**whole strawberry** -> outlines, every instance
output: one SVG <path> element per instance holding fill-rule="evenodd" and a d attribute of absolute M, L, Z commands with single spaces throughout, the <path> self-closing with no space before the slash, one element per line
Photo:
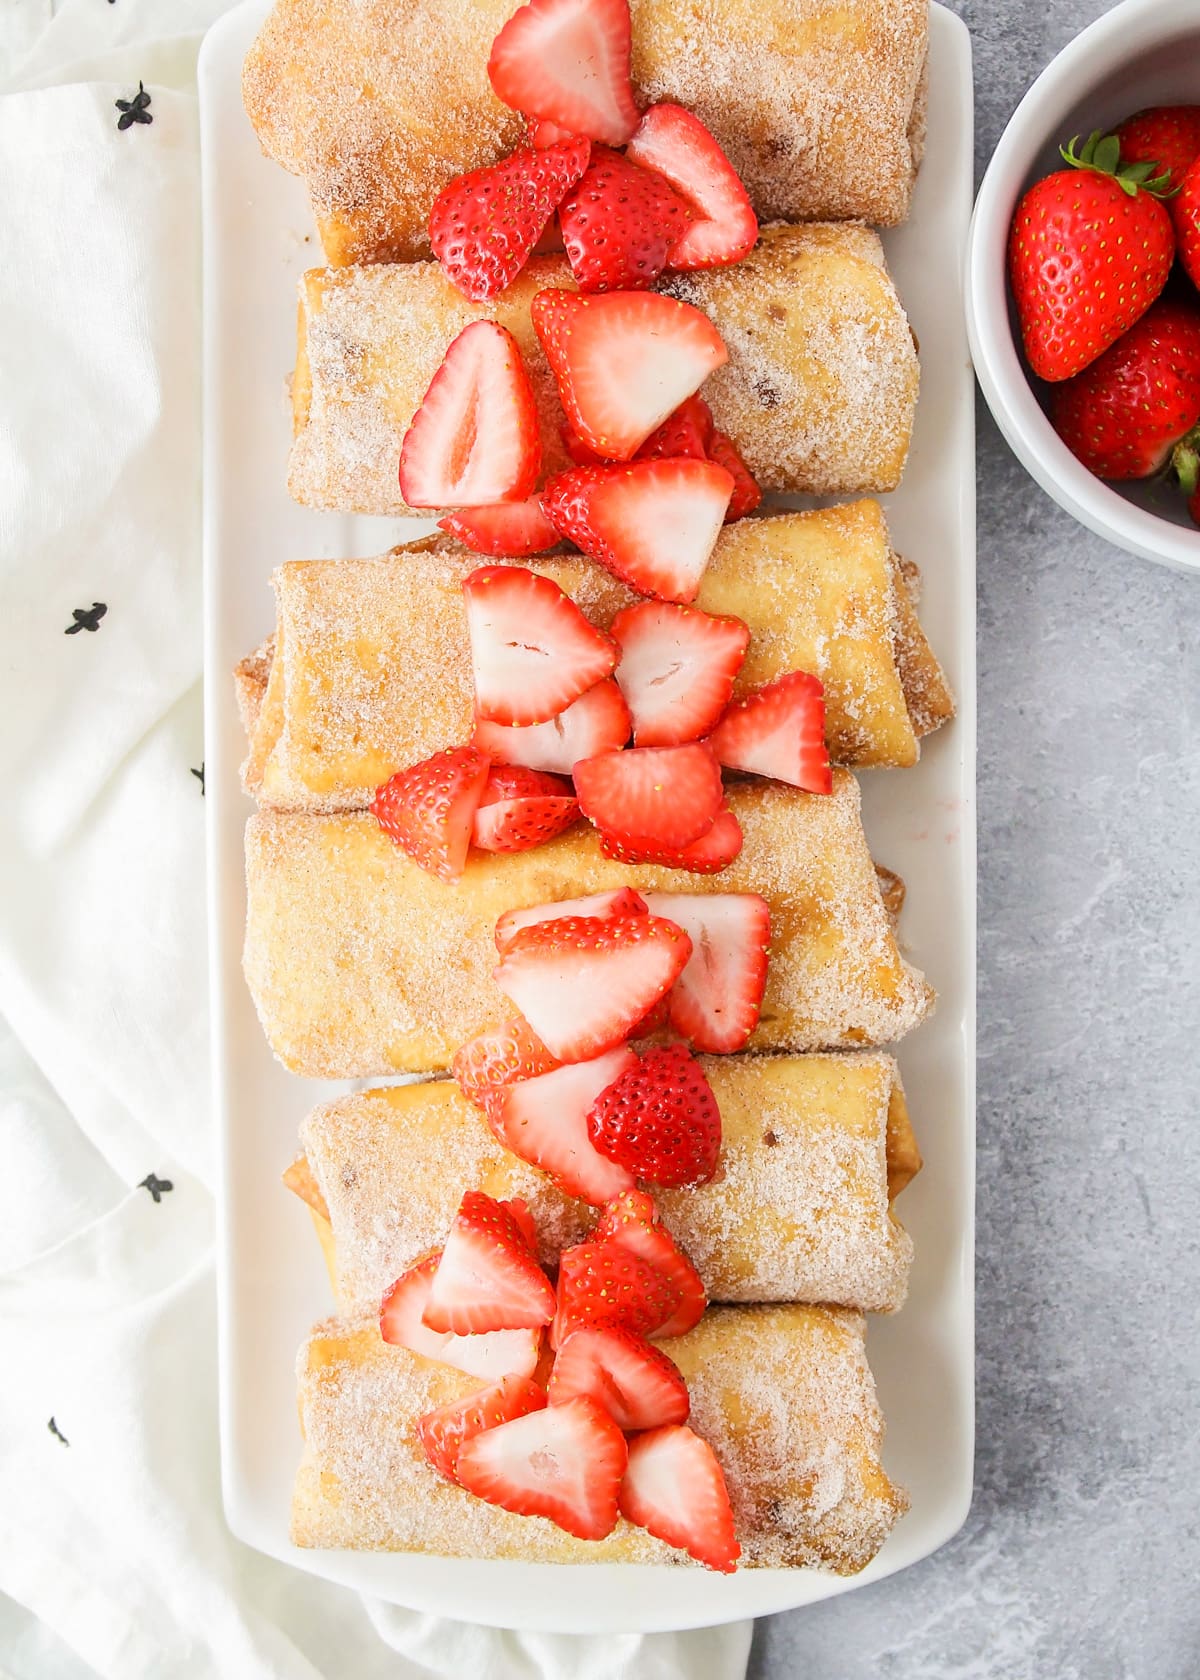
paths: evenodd
<path fill-rule="evenodd" d="M 1061 152 L 1069 167 L 1051 174 L 1030 188 L 1018 205 L 1009 237 L 1008 268 L 1027 358 L 1037 376 L 1054 383 L 1072 377 L 1090 364 L 1145 313 L 1166 284 L 1176 246 L 1170 218 L 1158 195 L 1168 189 L 1167 179 L 1146 162 L 1122 165 L 1118 137 L 1094 132 L 1077 154 L 1075 140 Z"/>
<path fill-rule="evenodd" d="M 595 1100 L 587 1118 L 588 1135 L 594 1147 L 641 1179 L 667 1187 L 678 1187 L 710 1180 L 716 1168 L 721 1140 L 721 1116 L 715 1097 L 699 1063 L 683 1045 L 675 1044 L 651 1050 Z"/>
<path fill-rule="evenodd" d="M 1051 398 L 1051 423 L 1073 453 L 1096 476 L 1110 480 L 1144 479 L 1161 470 L 1175 445 L 1200 422 L 1200 307 L 1161 299 L 1119 340 L 1081 373 L 1057 386 Z"/>
<path fill-rule="evenodd" d="M 1170 203 L 1170 213 L 1174 225 L 1180 261 L 1192 283 L 1200 290 L 1200 157 L 1196 158 L 1184 176 L 1178 195 Z"/>
<path fill-rule="evenodd" d="M 1126 163 L 1152 163 L 1157 166 L 1155 172 L 1165 174 L 1169 188 L 1177 188 L 1193 162 L 1200 154 L 1200 105 L 1151 107 L 1127 119 L 1115 130 L 1120 146 L 1121 159 Z"/>

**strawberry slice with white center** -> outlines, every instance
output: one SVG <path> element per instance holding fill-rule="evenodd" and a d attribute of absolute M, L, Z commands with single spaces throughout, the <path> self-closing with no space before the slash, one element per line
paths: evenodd
<path fill-rule="evenodd" d="M 573 468 L 549 478 L 542 494 L 543 510 L 564 536 L 640 593 L 683 604 L 693 602 L 721 528 L 733 489 L 733 477 L 716 463 L 689 458 L 636 461 L 626 466 Z"/>
<path fill-rule="evenodd" d="M 749 646 L 750 631 L 739 618 L 706 614 L 696 608 L 645 600 L 620 611 L 609 629 L 620 650 L 615 677 L 632 715 L 636 747 L 673 746 L 700 739 L 712 730 L 730 702 L 734 682 Z"/>
<path fill-rule="evenodd" d="M 709 738 L 709 744 L 723 766 L 768 777 L 820 795 L 832 793 L 832 775 L 825 738 L 825 712 L 822 682 L 814 675 L 800 671 L 788 673 L 729 706 Z"/>
<path fill-rule="evenodd" d="M 701 1279 L 690 1259 L 680 1250 L 666 1227 L 651 1196 L 639 1189 L 631 1189 L 615 1199 L 605 1207 L 592 1233 L 592 1241 L 622 1246 L 662 1273 L 679 1291 L 679 1303 L 673 1314 L 654 1331 L 657 1337 L 666 1338 L 684 1334 L 700 1321 L 707 1303 L 706 1293 Z"/>
<path fill-rule="evenodd" d="M 453 339 L 403 439 L 399 470 L 400 493 L 411 508 L 477 507 L 508 500 L 524 500 L 532 494 L 541 471 L 541 442 L 536 402 L 518 345 L 509 332 L 491 320 L 472 321 Z"/>
<path fill-rule="evenodd" d="M 597 683 L 611 675 L 616 663 L 615 643 L 591 625 L 575 603 L 550 579 L 522 567 L 487 566 L 476 569 L 463 582 L 478 717 L 490 722 L 521 727 L 541 723 L 555 717 Z"/>
<path fill-rule="evenodd" d="M 466 1441 L 483 1432 L 545 1407 L 547 1403 L 546 1393 L 529 1378 L 510 1376 L 499 1383 L 430 1411 L 417 1419 L 416 1430 L 426 1457 L 435 1470 L 452 1482 L 457 1482 L 456 1468 L 458 1453 Z"/>
<path fill-rule="evenodd" d="M 714 432 L 712 416 L 707 404 L 700 396 L 694 395 L 685 400 L 639 447 L 635 459 L 677 458 L 716 459 L 709 451 L 709 442 Z"/>
<path fill-rule="evenodd" d="M 648 108 L 628 146 L 627 155 L 638 164 L 663 176 L 693 211 L 693 219 L 670 252 L 670 267 L 685 270 L 732 264 L 747 255 L 758 237 L 758 223 L 743 183 L 712 133 L 693 113 L 676 104 L 663 103 Z"/>
<path fill-rule="evenodd" d="M 439 527 L 474 551 L 498 558 L 523 558 L 546 552 L 560 542 L 559 534 L 542 511 L 539 497 L 533 496 L 524 501 L 499 503 L 449 514 L 438 521 Z"/>
<path fill-rule="evenodd" d="M 521 1017 L 516 1017 L 501 1026 L 482 1033 L 465 1043 L 456 1051 L 451 1064 L 451 1071 L 463 1094 L 475 1105 L 486 1110 L 499 1090 L 513 1082 L 530 1079 L 551 1070 L 559 1065 Z"/>
<path fill-rule="evenodd" d="M 743 843 L 742 829 L 734 813 L 727 807 L 723 807 L 706 833 L 686 847 L 676 849 L 653 846 L 635 846 L 600 830 L 600 848 L 602 855 L 609 859 L 631 865 L 647 863 L 699 874 L 715 874 L 727 868 L 740 853 Z"/>
<path fill-rule="evenodd" d="M 498 1330 L 536 1328 L 550 1321 L 555 1311 L 555 1293 L 536 1259 L 530 1253 L 520 1224 L 505 1206 L 480 1191 L 465 1192 L 437 1266 L 423 1314 L 424 1323 L 432 1330 L 463 1335 Z"/>
<path fill-rule="evenodd" d="M 725 433 L 713 429 L 707 447 L 708 458 L 729 472 L 734 481 L 734 490 L 725 513 L 725 523 L 730 523 L 754 511 L 762 502 L 762 491 L 736 447 Z"/>
<path fill-rule="evenodd" d="M 687 931 L 693 945 L 692 955 L 669 999 L 671 1026 L 698 1050 L 726 1054 L 743 1049 L 758 1023 L 767 972 L 770 936 L 770 912 L 766 901 L 757 894 L 703 894 L 645 893 L 652 916 L 669 917 Z"/>
<path fill-rule="evenodd" d="M 494 1383 L 509 1375 L 531 1377 L 541 1357 L 542 1328 L 491 1331 L 486 1333 L 462 1335 L 435 1332 L 423 1323 L 423 1314 L 441 1256 L 440 1249 L 416 1264 L 401 1276 L 383 1298 L 379 1322 L 382 1340 Z"/>
<path fill-rule="evenodd" d="M 634 1052 L 623 1046 L 591 1060 L 573 1063 L 509 1086 L 486 1109 L 488 1121 L 497 1138 L 517 1156 L 546 1172 L 564 1192 L 598 1207 L 633 1187 L 632 1175 L 596 1151 L 588 1138 L 586 1116 L 597 1097 L 638 1061 Z"/>
<path fill-rule="evenodd" d="M 583 813 L 607 834 L 629 845 L 679 849 L 697 840 L 711 828 L 722 806 L 723 792 L 719 766 L 705 742 L 662 748 L 630 748 L 577 762 L 574 771 L 576 791 Z"/>
<path fill-rule="evenodd" d="M 522 767 L 502 765 L 492 767 L 475 815 L 471 842 L 480 849 L 495 852 L 515 852 L 529 849 L 562 832 L 579 818 L 579 809 L 570 783 L 561 778 Z"/>
<path fill-rule="evenodd" d="M 566 143 L 578 137 L 568 129 L 547 119 L 531 118 L 527 118 L 527 136 L 529 144 L 540 150 Z"/>
<path fill-rule="evenodd" d="M 622 1327 L 638 1335 L 651 1335 L 671 1319 L 681 1305 L 678 1285 L 651 1263 L 623 1246 L 589 1240 L 564 1250 L 560 1257 L 558 1284 L 558 1310 L 550 1332 L 551 1345 L 558 1350 L 578 1328 L 601 1325 Z"/>
<path fill-rule="evenodd" d="M 684 1424 L 671 1424 L 636 1436 L 629 1444 L 627 1469 L 620 1491 L 620 1511 L 630 1521 L 716 1571 L 732 1574 L 741 1553 L 724 1475 L 710 1445 Z"/>
<path fill-rule="evenodd" d="M 465 867 L 475 817 L 488 777 L 491 761 L 474 745 L 443 751 L 392 776 L 375 794 L 370 808 L 385 832 L 422 868 L 446 881 L 459 877 Z"/>
<path fill-rule="evenodd" d="M 546 722 L 521 729 L 478 719 L 474 735 L 475 744 L 497 762 L 526 766 L 533 769 L 570 775 L 578 760 L 621 747 L 630 737 L 631 719 L 616 682 L 610 679 L 598 683 L 561 712 Z"/>
<path fill-rule="evenodd" d="M 633 888 L 625 887 L 570 900 L 557 901 L 505 912 L 496 922 L 495 941 L 499 954 L 503 953 L 521 928 L 565 917 L 594 917 L 603 919 L 613 916 L 647 914 L 645 901 Z"/>
<path fill-rule="evenodd" d="M 607 918 L 569 917 L 526 926 L 511 939 L 493 975 L 498 988 L 513 1002 L 548 1049 L 564 1063 L 588 1060 L 619 1044 L 681 974 L 691 954 L 691 942 L 673 922 L 640 914 Z"/>
<path fill-rule="evenodd" d="M 566 416 L 575 435 L 602 458 L 618 462 L 630 459 L 641 444 L 729 355 L 709 317 L 693 306 L 670 297 L 646 291 L 617 291 L 588 296 L 550 288 L 534 295 L 530 315 L 553 372 Z"/>
<path fill-rule="evenodd" d="M 547 1391 L 548 1403 L 554 1407 L 582 1394 L 602 1403 L 622 1430 L 642 1430 L 685 1422 L 691 1405 L 685 1380 L 671 1359 L 640 1336 L 616 1326 L 581 1327 L 566 1338 L 558 1351 Z"/>
<path fill-rule="evenodd" d="M 582 1395 L 558 1407 L 541 1409 L 473 1436 L 459 1447 L 454 1468 L 458 1482 L 480 1498 L 521 1515 L 547 1517 L 568 1532 L 584 1540 L 602 1540 L 616 1524 L 618 1494 L 627 1461 L 625 1437 L 604 1407 Z"/>
<path fill-rule="evenodd" d="M 504 103 L 528 116 L 611 146 L 622 146 L 638 127 L 639 115 L 631 83 L 631 28 L 628 0 L 532 0 L 514 13 L 493 41 L 487 69 L 495 94 Z"/>
<path fill-rule="evenodd" d="M 658 278 L 666 263 L 668 253 L 685 229 L 689 214 L 684 204 L 660 175 L 641 169 L 607 147 L 595 147 L 585 173 L 564 195 L 559 210 L 559 223 L 570 267 L 581 292 L 646 289 Z"/>

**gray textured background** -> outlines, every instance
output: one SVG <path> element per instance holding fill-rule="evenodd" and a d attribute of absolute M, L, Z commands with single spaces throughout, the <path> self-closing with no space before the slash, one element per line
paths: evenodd
<path fill-rule="evenodd" d="M 980 854 L 978 1288 L 978 1441 L 974 1508 L 961 1535 L 930 1560 L 879 1585 L 758 1624 L 750 1680 L 1194 1680 L 1200 1672 L 1200 1439 L 1197 1191 L 1200 1187 L 1200 583 L 1122 554 L 1075 524 L 1023 474 L 979 401 Z M 1106 0 L 949 0 L 974 34 L 978 175 L 1028 82 L 1079 29 L 1109 9 Z"/>

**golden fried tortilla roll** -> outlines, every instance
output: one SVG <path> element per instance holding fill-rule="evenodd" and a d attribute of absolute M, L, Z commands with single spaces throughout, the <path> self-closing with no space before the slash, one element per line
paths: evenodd
<path fill-rule="evenodd" d="M 895 1310 L 905 1298 L 912 1242 L 893 1215 L 890 1200 L 920 1163 L 894 1058 L 885 1054 L 861 1052 L 835 1055 L 702 1057 L 701 1062 L 722 1114 L 722 1152 L 714 1180 L 687 1190 L 652 1189 L 668 1228 L 697 1266 L 710 1299 L 726 1302 L 824 1302 L 877 1311 Z M 538 1226 L 542 1261 L 553 1266 L 564 1248 L 583 1239 L 594 1220 L 593 1210 L 565 1195 L 542 1173 L 505 1149 L 451 1079 L 353 1093 L 313 1110 L 301 1126 L 302 1161 L 289 1169 L 291 1187 L 327 1218 L 331 1230 L 339 1311 L 369 1314 L 401 1272 L 445 1240 L 465 1187 L 527 1200 Z"/>
<path fill-rule="evenodd" d="M 732 436 L 764 490 L 844 494 L 890 490 L 899 483 L 908 449 L 920 374 L 909 324 L 886 269 L 878 236 L 860 224 L 768 227 L 750 257 L 728 269 L 675 278 L 667 288 L 707 312 L 726 342 L 730 361 L 703 385 L 717 426 Z M 411 512 L 400 496 L 398 466 L 403 437 L 451 341 L 472 320 L 492 317 L 514 334 L 528 368 L 540 414 L 544 469 L 549 474 L 570 465 L 559 437 L 563 418 L 553 378 L 529 318 L 531 299 L 541 288 L 574 288 L 564 256 L 534 257 L 511 287 L 489 304 L 473 304 L 452 286 L 436 263 L 312 270 L 301 280 L 297 361 L 292 384 L 294 434 L 287 479 L 290 493 L 305 505 L 336 511 L 398 516 Z"/>
<path fill-rule="evenodd" d="M 836 771 L 831 796 L 810 795 L 778 784 L 738 784 L 729 790 L 729 803 L 745 830 L 742 853 L 724 872 L 703 876 L 652 865 L 625 865 L 603 858 L 594 830 L 581 825 L 532 850 L 513 854 L 473 853 L 460 880 L 446 883 L 416 866 L 367 813 L 331 815 L 265 812 L 251 819 L 246 836 L 248 910 L 243 966 L 270 1045 L 290 1071 L 324 1079 L 445 1070 L 456 1048 L 478 1031 L 512 1016 L 512 1006 L 493 983 L 495 923 L 503 911 L 628 885 L 661 893 L 758 892 L 771 906 L 771 955 L 761 1018 L 748 1047 L 755 1050 L 846 1048 L 887 1043 L 916 1025 L 932 1004 L 933 991 L 899 952 L 863 832 L 858 786 L 850 772 Z"/>
<path fill-rule="evenodd" d="M 274 574 L 278 626 L 272 656 L 260 649 L 238 669 L 239 694 L 254 673 L 266 684 L 263 701 L 253 713 L 244 785 L 266 805 L 295 810 L 364 808 L 388 776 L 471 734 L 472 681 L 461 583 L 481 559 L 446 537 L 437 536 L 372 560 L 288 562 Z M 826 510 L 777 514 L 725 527 L 704 576 L 697 604 L 704 611 L 741 617 L 751 629 L 751 647 L 734 691 L 737 697 L 791 669 L 819 674 L 825 686 L 826 734 L 832 760 L 855 767 L 914 764 L 922 735 L 951 715 L 952 703 L 941 672 L 907 600 L 908 585 L 891 553 L 883 512 L 875 501 Z M 576 553 L 531 560 L 530 569 L 553 578 L 601 629 L 637 597 L 603 569 Z"/>
<path fill-rule="evenodd" d="M 789 1305 L 711 1308 L 691 1332 L 661 1344 L 686 1378 L 691 1398 L 690 1424 L 712 1447 L 724 1471 L 745 1567 L 826 1567 L 845 1575 L 869 1563 L 909 1501 L 889 1479 L 880 1461 L 883 1424 L 864 1347 L 864 1320 L 855 1312 L 829 1307 Z M 689 1563 L 688 1557 L 621 1519 L 605 1541 L 579 1541 L 545 1518 L 519 1516 L 479 1500 L 437 1474 L 424 1458 L 414 1426 L 425 1411 L 479 1389 L 479 1380 L 381 1341 L 376 1323 L 331 1320 L 317 1326 L 298 1358 L 299 1406 L 304 1446 L 293 1494 L 292 1539 L 300 1546 L 404 1551 L 553 1563 Z"/>
<path fill-rule="evenodd" d="M 279 0 L 244 63 L 244 103 L 265 152 L 305 180 L 329 263 L 405 261 L 428 254 L 427 221 L 434 197 L 455 175 L 491 163 L 520 143 L 522 120 L 494 97 L 485 71 L 491 43 L 516 6 L 508 0 Z M 736 167 L 762 219 L 855 218 L 890 226 L 905 219 L 924 138 L 927 0 L 774 0 L 769 10 L 751 0 L 631 0 L 634 85 L 640 105 L 669 100 L 689 107 L 709 126 Z"/>

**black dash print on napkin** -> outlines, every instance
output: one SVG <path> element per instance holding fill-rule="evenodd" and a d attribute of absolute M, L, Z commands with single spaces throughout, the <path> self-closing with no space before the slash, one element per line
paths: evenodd
<path fill-rule="evenodd" d="M 201 793 L 203 797 L 206 791 L 205 782 L 205 766 L 203 762 L 199 768 L 192 767 L 190 773 L 199 780 Z"/>
<path fill-rule="evenodd" d="M 98 630 L 100 622 L 108 611 L 106 603 L 94 601 L 90 609 L 74 608 L 72 612 L 74 622 L 65 629 L 65 634 L 74 635 L 83 630 L 94 632 Z"/>
<path fill-rule="evenodd" d="M 155 1204 L 160 1203 L 164 1193 L 171 1192 L 174 1187 L 172 1181 L 159 1178 L 152 1172 L 136 1186 L 148 1190 Z"/>
<path fill-rule="evenodd" d="M 54 1417 L 52 1415 L 47 1426 L 52 1435 L 56 1437 L 59 1442 L 64 1445 L 69 1446 L 70 1444 L 57 1425 Z"/>
<path fill-rule="evenodd" d="M 134 124 L 150 124 L 154 120 L 148 109 L 151 102 L 151 95 L 145 91 L 143 84 L 139 81 L 138 93 L 129 100 L 117 99 L 115 106 L 121 114 L 118 119 L 117 125 L 118 131 L 124 131 Z"/>

